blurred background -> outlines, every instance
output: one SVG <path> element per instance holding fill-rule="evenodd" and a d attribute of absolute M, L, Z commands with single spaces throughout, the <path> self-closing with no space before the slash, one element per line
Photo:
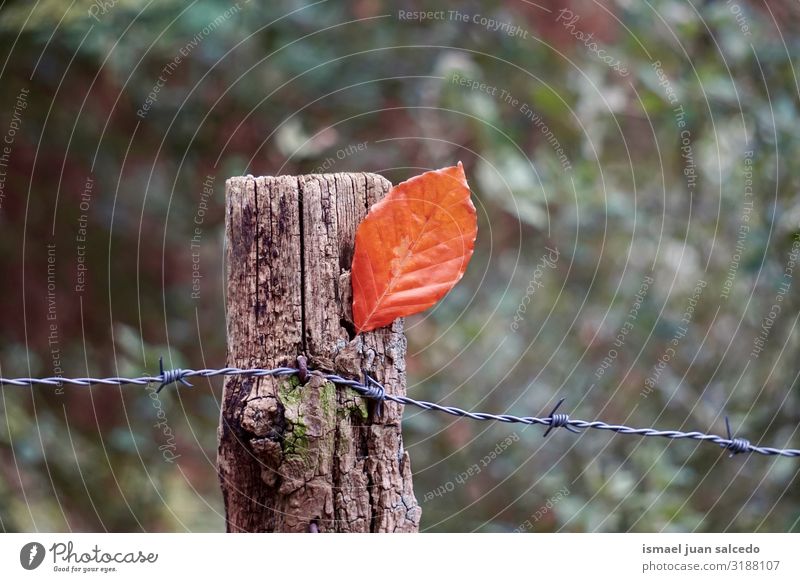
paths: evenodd
<path fill-rule="evenodd" d="M 225 361 L 223 238 L 224 181 L 229 176 L 372 170 L 396 183 L 428 169 L 464 162 L 480 217 L 476 254 L 464 279 L 437 308 L 407 320 L 409 395 L 478 410 L 546 415 L 559 398 L 567 398 L 563 410 L 576 418 L 724 434 L 725 413 L 736 433 L 760 444 L 798 448 L 798 284 L 792 277 L 800 245 L 799 92 L 800 6 L 796 1 L 611 1 L 321 2 L 6 0 L 0 6 L 0 267 L 2 275 L 0 374 L 6 378 L 33 375 L 98 376 L 156 373 L 160 354 L 174 367 L 220 367 Z M 799 531 L 798 460 L 737 455 L 707 444 L 556 430 L 543 441 L 543 429 L 479 423 L 407 409 L 403 427 L 425 531 Z M 222 382 L 215 379 L 153 398 L 139 388 L 0 388 L 0 528 L 5 531 L 223 531 L 225 518 L 214 464 Z"/>

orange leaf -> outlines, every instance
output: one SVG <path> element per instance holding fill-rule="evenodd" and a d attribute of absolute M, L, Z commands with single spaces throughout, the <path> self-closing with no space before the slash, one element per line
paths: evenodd
<path fill-rule="evenodd" d="M 436 303 L 462 278 L 472 254 L 477 231 L 477 219 L 461 162 L 456 166 L 424 173 L 394 187 L 384 199 L 374 205 L 357 229 L 352 270 L 354 324 L 358 331 L 368 331 L 390 324 L 394 319 L 423 311 Z"/>

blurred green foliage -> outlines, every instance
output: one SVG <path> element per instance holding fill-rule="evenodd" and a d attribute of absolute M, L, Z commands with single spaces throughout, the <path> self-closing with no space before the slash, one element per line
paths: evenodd
<path fill-rule="evenodd" d="M 0 370 L 4 376 L 52 375 L 55 348 L 65 375 L 121 375 L 154 372 L 161 354 L 175 367 L 216 367 L 224 362 L 223 182 L 230 175 L 374 170 L 396 182 L 427 169 L 464 161 L 480 217 L 478 246 L 467 276 L 438 308 L 408 320 L 410 394 L 476 409 L 544 414 L 563 395 L 571 415 L 634 425 L 721 431 L 724 411 L 750 440 L 798 448 L 798 298 L 793 284 L 757 358 L 750 355 L 784 276 L 800 213 L 797 61 L 800 17 L 796 2 L 567 2 L 474 1 L 442 6 L 432 2 L 188 2 L 16 0 L 0 5 L 0 134 L 18 125 L 8 156 L 0 215 L 0 268 L 4 276 Z M 736 457 L 698 443 L 556 431 L 543 442 L 541 428 L 497 426 L 407 410 L 404 431 L 426 531 L 798 531 L 800 512 L 796 460 Z M 214 463 L 221 383 L 197 381 L 194 390 L 167 391 L 157 402 L 136 388 L 0 390 L 0 526 L 3 530 L 216 531 L 225 527 Z M 687 329 L 646 397 L 642 389 L 667 351 L 699 280 L 707 282 Z M 401 18 L 398 11 L 455 9 L 468 16 L 468 22 L 448 17 L 423 22 Z M 559 260 L 530 285 L 546 245 L 559 251 Z M 472 20 L 475 15 L 518 26 L 525 34 L 510 35 Z M 167 462 L 159 409 L 175 438 L 176 462 Z M 632 322 L 630 312 L 646 276 L 654 280 Z M 601 49 L 626 65 L 622 76 L 599 57 Z M 81 245 L 85 245 L 85 289 L 77 292 Z M 752 209 L 745 212 L 745 181 L 752 179 Z M 512 433 L 519 439 L 493 456 L 492 451 Z M 487 85 L 473 89 L 453 81 L 460 77 Z M 626 320 L 633 323 L 621 346 L 617 340 Z M 55 245 L 55 262 L 48 273 L 48 245 Z M 743 223 L 749 227 L 739 250 L 736 246 Z"/>

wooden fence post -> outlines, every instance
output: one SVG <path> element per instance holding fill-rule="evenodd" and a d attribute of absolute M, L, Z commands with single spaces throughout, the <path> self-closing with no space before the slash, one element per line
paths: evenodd
<path fill-rule="evenodd" d="M 355 229 L 371 205 L 384 196 L 392 185 L 379 175 L 356 173 L 273 177 L 233 177 L 226 184 L 227 302 L 228 365 L 240 367 L 296 366 L 297 355 L 306 354 L 310 367 L 359 378 L 364 369 L 384 384 L 388 393 L 405 394 L 405 340 L 400 319 L 389 327 L 353 337 L 350 275 Z M 394 402 L 384 402 L 382 416 L 376 417 L 374 406 L 352 391 L 312 377 L 302 386 L 297 377 L 228 378 L 225 383 L 219 432 L 218 468 L 225 505 L 228 531 L 329 532 L 417 532 L 421 511 L 413 493 L 409 458 L 403 447 L 401 431 L 402 408 Z"/>

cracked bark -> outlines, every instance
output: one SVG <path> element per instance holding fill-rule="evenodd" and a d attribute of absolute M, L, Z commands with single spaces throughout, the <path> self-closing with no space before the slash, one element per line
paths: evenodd
<path fill-rule="evenodd" d="M 306 353 L 311 367 L 358 378 L 364 369 L 383 383 L 389 393 L 405 393 L 405 339 L 402 319 L 391 326 L 352 338 L 350 269 L 356 227 L 371 205 L 386 195 L 391 185 L 381 176 L 372 174 L 330 174 L 320 175 L 230 178 L 226 184 L 227 304 L 228 366 L 265 367 L 296 364 L 297 354 Z M 219 432 L 218 470 L 225 504 L 228 531 L 327 532 L 417 532 L 421 511 L 413 493 L 409 457 L 403 448 L 401 430 L 402 406 L 385 401 L 381 418 L 376 417 L 374 407 L 351 390 L 334 386 L 314 376 L 302 387 L 296 378 L 228 378 L 225 383 Z"/>

